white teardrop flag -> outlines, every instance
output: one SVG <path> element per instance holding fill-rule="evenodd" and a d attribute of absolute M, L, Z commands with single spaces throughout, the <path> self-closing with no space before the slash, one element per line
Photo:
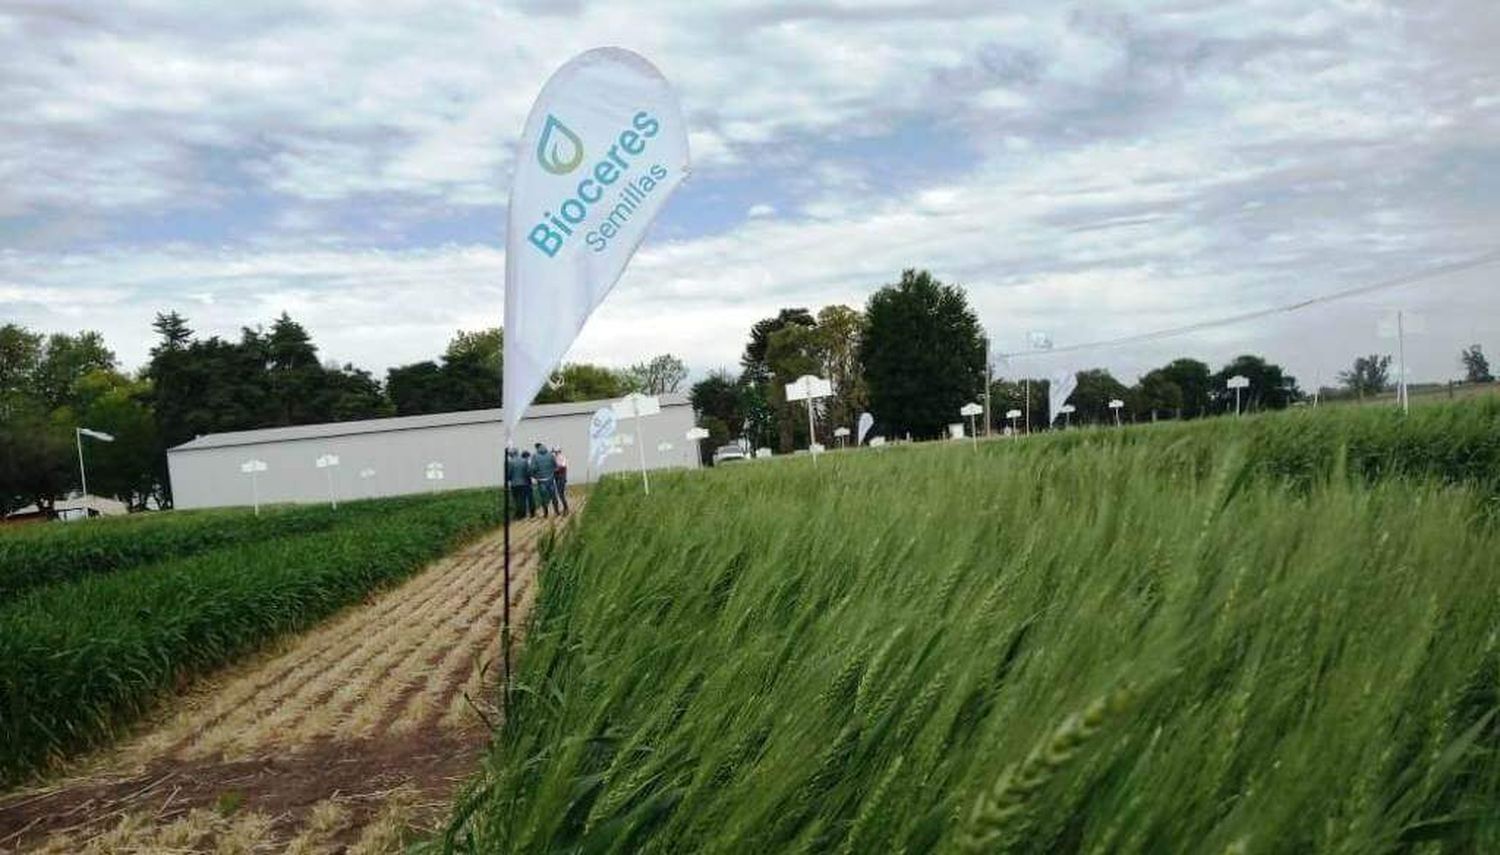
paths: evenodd
<path fill-rule="evenodd" d="M 1077 387 L 1077 376 L 1075 372 L 1069 371 L 1060 371 L 1054 374 L 1049 385 L 1049 414 L 1048 421 L 1049 425 L 1062 412 L 1061 408 L 1065 405 Z"/>
<path fill-rule="evenodd" d="M 503 406 L 509 436 L 595 309 L 612 289 L 666 201 L 690 171 L 687 132 L 675 92 L 657 69 L 640 55 L 619 48 L 599 48 L 582 53 L 561 67 L 544 86 L 526 122 L 519 145 L 508 211 L 505 296 Z"/>
<path fill-rule="evenodd" d="M 862 445 L 867 435 L 874 425 L 874 420 L 872 415 L 868 412 L 863 412 L 858 419 L 856 445 Z"/>

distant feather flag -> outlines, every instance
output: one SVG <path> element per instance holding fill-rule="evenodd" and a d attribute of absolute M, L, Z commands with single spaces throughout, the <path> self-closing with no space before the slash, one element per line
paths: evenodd
<path fill-rule="evenodd" d="M 1048 425 L 1062 412 L 1062 408 L 1077 388 L 1077 374 L 1071 371 L 1058 371 L 1051 379 L 1049 386 L 1049 412 Z"/>
<path fill-rule="evenodd" d="M 582 53 L 561 67 L 544 86 L 526 122 L 519 146 L 509 204 L 506 255 L 503 404 L 509 436 L 591 315 L 617 282 L 656 216 L 689 172 L 687 132 L 675 92 L 656 68 L 641 56 L 619 48 L 599 48 Z"/>

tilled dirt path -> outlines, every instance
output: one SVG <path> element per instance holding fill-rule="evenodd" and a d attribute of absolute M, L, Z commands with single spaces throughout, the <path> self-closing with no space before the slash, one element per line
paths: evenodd
<path fill-rule="evenodd" d="M 503 539 L 497 531 L 431 566 L 397 587 L 194 689 L 143 734 L 87 762 L 86 767 L 43 787 L 0 797 L 0 852 L 396 852 L 413 830 L 426 830 L 442 820 L 455 786 L 473 771 L 484 748 L 499 674 Z M 512 620 L 521 626 L 535 596 L 536 547 L 540 535 L 558 522 L 521 522 L 512 527 Z"/>

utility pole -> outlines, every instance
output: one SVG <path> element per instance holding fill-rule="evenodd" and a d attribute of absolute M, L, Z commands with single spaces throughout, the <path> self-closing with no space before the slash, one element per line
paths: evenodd
<path fill-rule="evenodd" d="M 990 438 L 992 421 L 991 414 L 991 398 L 993 381 L 991 355 L 991 340 L 987 334 L 985 341 L 985 350 L 986 372 L 984 414 L 986 430 L 985 434 L 986 438 Z"/>

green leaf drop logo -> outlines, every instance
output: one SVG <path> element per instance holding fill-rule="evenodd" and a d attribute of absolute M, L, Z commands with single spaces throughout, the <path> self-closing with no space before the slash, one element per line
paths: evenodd
<path fill-rule="evenodd" d="M 581 139 L 565 125 L 549 113 L 538 142 L 537 155 L 540 165 L 550 173 L 558 175 L 566 174 L 576 169 L 584 159 L 584 149 Z"/>

